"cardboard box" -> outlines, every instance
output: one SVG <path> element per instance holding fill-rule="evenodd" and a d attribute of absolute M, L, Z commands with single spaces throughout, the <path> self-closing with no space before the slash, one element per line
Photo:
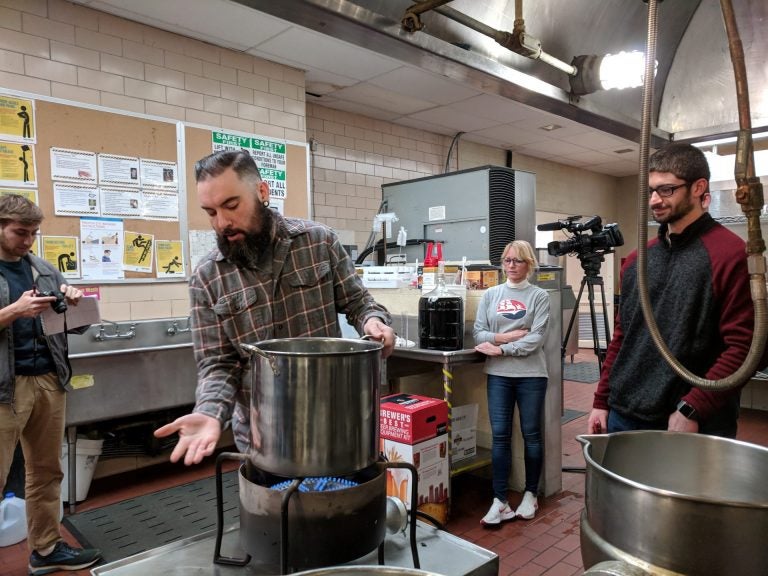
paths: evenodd
<path fill-rule="evenodd" d="M 409 394 L 396 394 L 381 398 L 380 406 L 380 435 L 382 439 L 387 439 L 408 444 L 416 444 L 447 432 L 448 413 L 445 401 L 427 397 Z"/>
<path fill-rule="evenodd" d="M 449 506 L 450 470 L 448 454 L 448 438 L 447 433 L 413 445 L 381 438 L 381 450 L 389 461 L 402 461 L 412 463 L 418 471 L 418 497 L 417 508 L 443 522 L 447 521 Z M 406 469 L 387 469 L 387 495 L 400 498 L 409 510 L 412 503 L 411 491 L 412 487 L 412 473 Z"/>
<path fill-rule="evenodd" d="M 475 456 L 477 452 L 477 444 L 476 429 L 462 429 L 458 430 L 452 430 L 452 461 L 457 462 Z"/>
<path fill-rule="evenodd" d="M 486 269 L 484 266 L 483 268 L 467 270 L 465 278 L 466 278 L 466 284 L 469 289 L 476 290 L 486 289 L 499 284 L 499 279 L 500 271 L 496 268 Z"/>
<path fill-rule="evenodd" d="M 500 276 L 500 270 L 484 270 L 482 274 L 482 288 L 486 289 L 499 284 Z"/>
<path fill-rule="evenodd" d="M 452 430 L 471 429 L 475 429 L 477 425 L 479 406 L 477 403 L 473 403 L 460 406 L 454 406 L 451 410 L 451 424 Z"/>

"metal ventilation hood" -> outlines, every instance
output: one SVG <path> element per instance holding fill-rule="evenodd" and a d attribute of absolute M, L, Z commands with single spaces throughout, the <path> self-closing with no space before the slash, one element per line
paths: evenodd
<path fill-rule="evenodd" d="M 569 94 L 568 75 L 544 63 L 514 54 L 487 37 L 434 11 L 422 14 L 423 30 L 409 33 L 401 25 L 402 17 L 413 2 L 400 0 L 232 0 L 237 3 L 346 42 L 351 43 L 484 92 L 501 96 L 635 142 L 639 139 L 641 89 L 598 92 L 577 98 Z M 669 139 L 688 140 L 732 133 L 738 128 L 735 84 L 718 0 L 668 0 L 659 3 L 658 65 L 652 145 L 657 146 Z M 527 34 L 539 39 L 544 51 L 567 63 L 576 55 L 616 53 L 620 51 L 645 50 L 647 4 L 641 0 L 598 2 L 591 0 L 527 0 L 522 3 Z M 751 95 L 753 128 L 768 129 L 768 71 L 764 56 L 768 51 L 768 4 L 763 0 L 733 0 L 745 53 Z M 496 29 L 512 31 L 515 17 L 515 0 L 454 0 L 445 6 Z"/>

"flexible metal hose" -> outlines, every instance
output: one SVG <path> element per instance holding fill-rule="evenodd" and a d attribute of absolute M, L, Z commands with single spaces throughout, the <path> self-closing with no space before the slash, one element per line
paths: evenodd
<path fill-rule="evenodd" d="M 747 216 L 748 232 L 747 252 L 751 294 L 755 312 L 755 329 L 749 352 L 744 362 L 735 373 L 720 380 L 710 380 L 691 373 L 676 359 L 665 343 L 656 323 L 648 294 L 647 277 L 647 249 L 648 185 L 645 176 L 648 172 L 648 153 L 652 111 L 657 30 L 657 0 L 648 0 L 648 29 L 644 84 L 643 88 L 639 178 L 638 255 L 638 282 L 641 307 L 649 332 L 659 352 L 676 374 L 694 386 L 706 390 L 715 391 L 732 389 L 741 385 L 754 375 L 764 351 L 768 332 L 768 309 L 766 305 L 766 272 L 765 259 L 762 254 L 765 248 L 760 228 L 759 213 L 763 206 L 762 187 L 754 176 L 754 162 L 752 156 L 751 125 L 746 73 L 743 51 L 732 7 L 731 0 L 721 0 L 721 6 L 725 22 L 736 80 L 740 129 L 736 176 L 738 186 L 737 198 Z"/>

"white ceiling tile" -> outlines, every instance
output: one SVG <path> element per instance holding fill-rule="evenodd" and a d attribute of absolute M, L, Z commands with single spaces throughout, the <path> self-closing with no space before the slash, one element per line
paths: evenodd
<path fill-rule="evenodd" d="M 410 117 L 449 128 L 453 128 L 457 131 L 469 132 L 493 126 L 496 122 L 492 120 L 464 113 L 447 106 L 442 106 L 410 115 Z"/>
<path fill-rule="evenodd" d="M 469 133 L 462 136 L 462 140 L 468 141 L 500 148 L 506 148 L 506 144 L 503 142 L 496 139 L 480 135 L 474 131 L 473 133 Z"/>
<path fill-rule="evenodd" d="M 568 165 L 576 167 L 583 167 L 588 165 L 588 162 L 580 160 L 575 157 L 571 156 L 557 156 L 550 159 L 556 162 L 562 164 Z"/>
<path fill-rule="evenodd" d="M 411 128 L 420 129 L 439 134 L 447 135 L 451 136 L 455 134 L 457 130 L 447 127 L 434 124 L 411 117 L 402 117 L 394 121 L 394 123 Z"/>
<path fill-rule="evenodd" d="M 494 120 L 499 123 L 508 123 L 526 118 L 526 116 L 530 114 L 531 108 L 525 105 L 493 95 L 486 94 L 482 94 L 450 105 L 451 107 L 468 114 L 472 114 Z"/>
<path fill-rule="evenodd" d="M 528 112 L 523 119 L 511 121 L 511 123 L 518 127 L 530 130 L 536 130 L 543 126 L 553 124 L 564 125 L 565 119 L 544 111 L 538 110 L 528 107 L 529 108 Z"/>
<path fill-rule="evenodd" d="M 388 90 L 394 90 L 417 99 L 423 99 L 443 105 L 459 101 L 478 94 L 479 92 L 466 86 L 447 79 L 437 75 L 407 66 L 402 67 L 369 80 L 370 83 Z"/>
<path fill-rule="evenodd" d="M 614 161 L 615 159 L 604 153 L 596 151 L 582 149 L 582 151 L 572 154 L 568 154 L 562 155 L 574 159 L 575 161 L 582 162 L 589 164 L 605 163 Z"/>
<path fill-rule="evenodd" d="M 591 170 L 620 177 L 624 176 L 637 175 L 639 167 L 637 163 L 626 161 L 615 161 L 612 162 L 589 165 Z"/>
<path fill-rule="evenodd" d="M 244 50 L 258 42 L 262 42 L 291 27 L 289 23 L 265 14 L 257 12 L 245 6 L 225 0 L 209 0 L 192 4 L 185 0 L 132 0 L 129 4 L 123 0 L 98 0 L 89 4 L 90 7 L 143 23 L 222 46 Z"/>
<path fill-rule="evenodd" d="M 595 130 L 593 130 L 580 135 L 573 137 L 572 141 L 577 144 L 592 149 L 607 152 L 627 148 L 637 149 L 638 147 L 635 143 Z"/>
<path fill-rule="evenodd" d="M 310 69 L 305 72 L 305 90 L 308 92 L 323 94 L 327 94 L 348 86 L 358 83 L 357 80 L 328 72 Z"/>
<path fill-rule="evenodd" d="M 521 146 L 536 142 L 548 141 L 547 134 L 541 131 L 522 129 L 510 124 L 505 124 L 474 131 L 473 134 L 483 137 L 491 138 L 500 142 L 504 142 L 505 146 Z"/>
<path fill-rule="evenodd" d="M 252 49 L 259 53 L 276 56 L 303 63 L 302 69 L 312 68 L 327 71 L 361 80 L 366 80 L 397 68 L 403 65 L 395 60 L 318 33 L 293 26 L 284 32 L 264 42 L 260 41 L 252 43 Z"/>
<path fill-rule="evenodd" d="M 550 138 L 549 140 L 530 143 L 526 145 L 526 150 L 537 150 L 544 154 L 562 156 L 577 153 L 584 150 L 583 148 L 567 142 L 565 142 Z"/>
<path fill-rule="evenodd" d="M 529 148 L 525 146 L 519 147 L 514 147 L 514 151 L 528 156 L 540 158 L 549 160 L 556 156 L 555 154 L 549 153 L 540 149 Z"/>
<path fill-rule="evenodd" d="M 362 115 L 379 120 L 389 121 L 393 121 L 400 117 L 399 114 L 375 108 L 367 104 L 357 102 L 341 100 L 328 100 L 316 99 L 313 101 L 329 108 Z"/>
<path fill-rule="evenodd" d="M 364 103 L 380 109 L 398 113 L 398 115 L 404 115 L 435 107 L 434 103 L 414 98 L 367 83 L 361 83 L 337 90 L 333 94 L 336 98 Z"/>

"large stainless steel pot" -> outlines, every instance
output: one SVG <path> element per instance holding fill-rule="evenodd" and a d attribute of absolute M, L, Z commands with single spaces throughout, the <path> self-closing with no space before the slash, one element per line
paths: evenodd
<path fill-rule="evenodd" d="M 581 551 L 585 569 L 605 560 L 620 560 L 653 574 L 685 574 L 707 576 L 730 574 L 763 576 L 768 574 L 768 449 L 743 442 L 698 434 L 688 434 L 654 431 L 579 436 L 587 466 L 586 473 L 585 509 L 581 521 Z"/>
<path fill-rule="evenodd" d="M 264 341 L 243 347 L 252 352 L 251 444 L 248 455 L 253 465 L 268 472 L 288 477 L 343 475 L 362 469 L 376 462 L 378 454 L 378 414 L 382 343 L 361 340 L 325 338 L 294 338 Z"/>

